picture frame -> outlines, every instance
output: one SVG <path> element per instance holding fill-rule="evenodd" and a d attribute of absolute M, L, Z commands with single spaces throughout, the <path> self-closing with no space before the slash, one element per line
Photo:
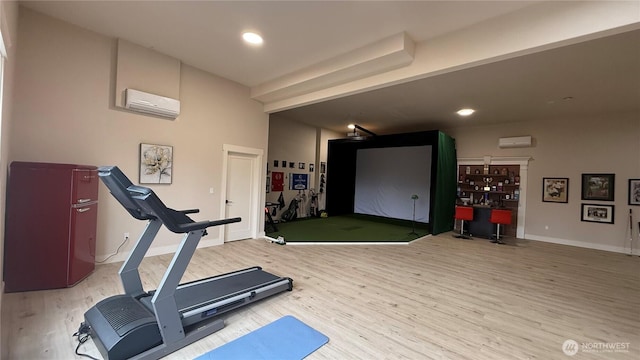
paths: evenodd
<path fill-rule="evenodd" d="M 602 204 L 591 204 L 583 203 L 581 209 L 581 221 L 588 222 L 593 222 L 609 224 L 614 224 L 614 205 Z"/>
<path fill-rule="evenodd" d="M 591 200 L 612 201 L 614 200 L 615 180 L 615 174 L 597 173 L 599 174 L 582 174 L 582 200 Z"/>
<path fill-rule="evenodd" d="M 543 177 L 542 184 L 542 202 L 564 203 L 568 203 L 569 178 L 559 178 Z"/>
<path fill-rule="evenodd" d="M 139 160 L 139 167 L 140 171 L 139 176 L 139 184 L 172 184 L 173 162 L 173 146 L 164 145 L 141 143 L 140 145 Z"/>
<path fill-rule="evenodd" d="M 628 184 L 628 204 L 631 205 L 640 206 L 640 179 L 629 179 Z"/>
<path fill-rule="evenodd" d="M 274 160 L 273 163 L 274 168 L 279 166 L 279 162 L 278 160 Z"/>
<path fill-rule="evenodd" d="M 309 167 L 309 172 L 314 172 L 314 164 L 311 164 L 310 162 Z"/>
<path fill-rule="evenodd" d="M 309 174 L 303 173 L 305 174 L 295 173 L 290 173 L 289 176 L 289 190 L 306 190 L 308 189 L 309 181 Z"/>
<path fill-rule="evenodd" d="M 298 167 L 298 169 L 305 169 L 305 163 L 301 162 L 299 162 Z"/>

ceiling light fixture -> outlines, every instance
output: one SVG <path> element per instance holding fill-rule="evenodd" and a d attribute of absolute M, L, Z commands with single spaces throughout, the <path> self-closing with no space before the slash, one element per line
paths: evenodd
<path fill-rule="evenodd" d="M 353 134 L 349 134 L 349 136 L 359 136 L 359 135 L 356 130 L 360 130 L 369 134 L 372 136 L 376 136 L 378 135 L 356 124 L 350 124 L 346 127 L 353 130 Z"/>
<path fill-rule="evenodd" d="M 246 32 L 242 34 L 244 41 L 250 44 L 255 45 L 260 45 L 263 43 L 263 39 L 259 34 L 252 32 Z"/>
<path fill-rule="evenodd" d="M 461 116 L 468 116 L 474 113 L 475 111 L 474 109 L 466 108 L 465 109 L 461 109 L 457 111 L 457 114 Z"/>

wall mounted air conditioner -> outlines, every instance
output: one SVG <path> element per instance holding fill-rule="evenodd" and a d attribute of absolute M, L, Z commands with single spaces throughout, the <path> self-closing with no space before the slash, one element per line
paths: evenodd
<path fill-rule="evenodd" d="M 499 148 L 511 148 L 526 147 L 530 147 L 532 143 L 532 136 L 521 136 L 519 137 L 513 137 L 499 138 L 499 142 L 498 144 Z"/>
<path fill-rule="evenodd" d="M 134 111 L 174 119 L 180 114 L 180 101 L 178 100 L 127 88 L 125 98 L 125 108 Z"/>

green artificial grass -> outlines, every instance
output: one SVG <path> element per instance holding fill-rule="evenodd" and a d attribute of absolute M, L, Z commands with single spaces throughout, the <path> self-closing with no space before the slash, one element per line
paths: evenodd
<path fill-rule="evenodd" d="M 423 223 L 415 223 L 415 230 L 417 234 L 412 234 L 412 222 L 408 221 L 365 215 L 354 214 L 352 215 L 336 216 L 324 218 L 308 218 L 277 224 L 278 231 L 267 233 L 267 236 L 275 238 L 282 235 L 286 242 L 408 242 L 428 234 L 428 225 Z"/>

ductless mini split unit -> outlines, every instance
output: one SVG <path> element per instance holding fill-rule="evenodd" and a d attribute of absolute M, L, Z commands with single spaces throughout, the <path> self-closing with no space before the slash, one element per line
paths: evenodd
<path fill-rule="evenodd" d="M 132 89 L 126 89 L 125 104 L 125 108 L 126 108 L 132 111 L 144 113 L 167 118 L 174 119 L 180 114 L 180 101 L 175 99 L 169 98 Z"/>
<path fill-rule="evenodd" d="M 498 144 L 499 148 L 509 148 L 530 147 L 532 144 L 532 136 L 520 136 L 518 137 L 513 137 L 499 138 Z"/>

